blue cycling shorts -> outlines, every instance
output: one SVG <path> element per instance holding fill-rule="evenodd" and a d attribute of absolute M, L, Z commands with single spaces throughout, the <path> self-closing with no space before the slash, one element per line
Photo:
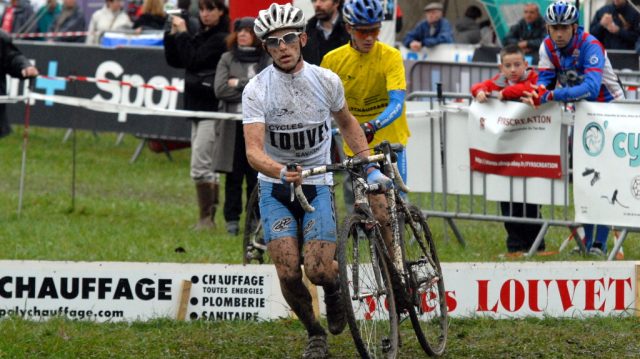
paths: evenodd
<path fill-rule="evenodd" d="M 297 200 L 290 202 L 290 185 L 278 184 L 259 180 L 260 197 L 259 205 L 264 234 L 265 243 L 284 237 L 299 238 L 300 227 L 304 243 L 310 240 L 321 240 L 335 242 L 337 233 L 334 206 L 331 185 L 303 185 L 302 188 L 309 203 L 315 208 L 314 212 L 306 213 Z"/>

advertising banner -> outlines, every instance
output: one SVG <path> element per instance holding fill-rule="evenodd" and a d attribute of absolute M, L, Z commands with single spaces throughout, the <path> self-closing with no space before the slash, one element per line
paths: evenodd
<path fill-rule="evenodd" d="M 49 95 L 60 95 L 118 104 L 171 110 L 182 109 L 182 93 L 166 90 L 160 91 L 149 88 L 132 87 L 118 84 L 75 81 L 65 81 L 58 78 L 69 76 L 82 76 L 99 79 L 117 80 L 122 82 L 151 84 L 160 87 L 170 85 L 182 88 L 184 84 L 184 70 L 173 68 L 167 65 L 162 48 L 145 47 L 103 48 L 92 46 L 56 43 L 20 42 L 16 41 L 17 46 L 32 61 L 41 73 L 53 78 L 36 78 L 33 91 Z M 35 126 L 80 129 L 115 132 L 123 132 L 153 138 L 190 141 L 190 122 L 182 117 L 174 117 L 134 115 L 121 116 L 116 112 L 112 113 L 95 111 L 90 109 L 47 102 L 37 101 L 31 108 L 31 124 Z M 24 104 L 7 105 L 8 117 L 11 123 L 20 124 L 24 121 Z M 12 96 L 23 95 L 25 84 L 11 78 L 7 85 L 7 93 Z"/>
<path fill-rule="evenodd" d="M 114 321 L 143 321 L 155 318 L 176 318 L 180 307 L 186 308 L 184 320 L 270 320 L 289 316 L 291 312 L 281 293 L 274 265 L 247 265 L 103 262 L 5 261 L 0 261 L 0 318 L 12 315 L 38 320 L 57 316 L 99 322 Z M 442 263 L 449 315 L 453 317 L 471 317 L 484 316 L 499 319 L 526 317 L 582 317 L 611 315 L 632 316 L 638 309 L 636 272 L 640 262 L 592 262 Z M 360 306 L 359 317 L 374 319 L 375 306 Z M 424 301 L 432 308 L 438 293 L 425 293 Z M 325 313 L 322 289 L 318 287 L 320 313 Z M 182 295 L 185 280 L 191 287 Z"/>
<path fill-rule="evenodd" d="M 509 176 L 528 177 L 561 178 L 560 141 L 561 117 L 560 107 L 554 104 L 542 106 L 537 109 L 533 109 L 529 106 L 518 102 L 490 99 L 485 103 L 473 102 L 469 109 L 469 118 L 468 127 L 470 143 L 470 165 L 473 170 L 481 172 Z"/>
<path fill-rule="evenodd" d="M 515 201 L 541 204 L 568 205 L 568 190 L 563 183 L 564 179 L 551 179 L 535 177 L 512 177 L 482 173 L 471 169 L 470 162 L 470 135 L 468 129 L 470 119 L 468 105 L 461 103 L 453 103 L 440 106 L 434 102 L 406 101 L 407 119 L 411 134 L 407 146 L 408 184 L 411 190 L 416 192 L 441 193 L 445 190 L 444 180 L 446 176 L 446 193 L 460 195 L 485 195 L 489 201 Z M 444 110 L 442 121 L 438 114 L 426 114 L 430 110 Z M 559 149 L 560 136 L 556 141 Z M 547 138 L 543 144 L 547 144 Z"/>
<path fill-rule="evenodd" d="M 576 107 L 573 148 L 574 158 L 574 191 L 575 221 L 582 223 L 594 223 L 628 227 L 640 227 L 640 114 L 637 110 L 637 104 L 578 102 Z"/>

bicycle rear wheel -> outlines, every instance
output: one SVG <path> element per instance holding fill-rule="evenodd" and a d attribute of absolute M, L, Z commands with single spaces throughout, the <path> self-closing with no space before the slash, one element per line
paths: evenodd
<path fill-rule="evenodd" d="M 443 354 L 445 349 L 448 331 L 448 319 L 444 281 L 443 276 L 434 241 L 425 218 L 420 209 L 412 205 L 407 205 L 412 220 L 404 219 L 403 224 L 401 245 L 405 267 L 408 290 L 407 294 L 411 302 L 410 308 L 405 308 L 408 312 L 418 340 L 424 351 L 431 356 L 439 356 Z"/>
<path fill-rule="evenodd" d="M 341 229 L 338 241 L 337 252 L 340 274 L 340 282 L 343 302 L 349 327 L 356 347 L 362 358 L 396 358 L 398 351 L 398 320 L 387 261 L 379 256 L 380 250 L 378 243 L 382 243 L 382 238 L 379 230 L 375 228 L 365 235 L 364 227 L 365 217 L 354 213 L 346 218 Z"/>
<path fill-rule="evenodd" d="M 268 255 L 264 239 L 264 234 L 260 218 L 259 205 L 259 186 L 256 185 L 249 198 L 246 209 L 242 251 L 243 255 L 243 264 L 257 263 L 262 264 L 271 262 L 270 258 Z"/>

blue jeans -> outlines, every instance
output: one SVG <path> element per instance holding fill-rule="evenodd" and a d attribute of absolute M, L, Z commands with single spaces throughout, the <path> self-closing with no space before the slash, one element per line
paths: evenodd
<path fill-rule="evenodd" d="M 609 227 L 604 225 L 584 224 L 583 227 L 585 231 L 585 245 L 587 252 L 591 249 L 594 243 L 597 244 L 596 247 L 599 247 L 602 251 L 606 253 L 607 249 L 607 239 L 609 231 Z M 594 225 L 596 229 L 595 243 L 593 237 L 594 231 Z"/>

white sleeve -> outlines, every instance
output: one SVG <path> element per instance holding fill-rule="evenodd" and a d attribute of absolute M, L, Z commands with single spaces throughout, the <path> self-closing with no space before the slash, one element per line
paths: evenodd
<path fill-rule="evenodd" d="M 243 124 L 258 123 L 265 123 L 265 113 L 264 92 L 257 83 L 256 78 L 252 78 L 244 88 L 242 96 L 242 102 Z"/>
<path fill-rule="evenodd" d="M 332 90 L 330 95 L 332 96 L 331 101 L 331 105 L 330 112 L 337 112 L 342 109 L 345 105 L 345 97 L 344 88 L 339 76 L 334 73 L 329 71 L 330 77 L 329 77 L 331 85 Z"/>

